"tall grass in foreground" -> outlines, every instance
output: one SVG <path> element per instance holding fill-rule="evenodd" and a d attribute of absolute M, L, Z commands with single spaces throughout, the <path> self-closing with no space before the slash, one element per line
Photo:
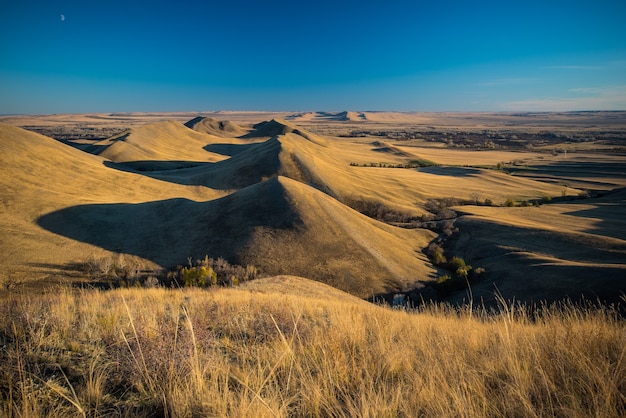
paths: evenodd
<path fill-rule="evenodd" d="M 45 416 L 187 416 L 282 417 L 286 416 L 441 417 L 514 416 L 613 417 L 626 416 L 626 324 L 611 312 L 568 308 L 548 310 L 532 321 L 521 311 L 509 310 L 494 316 L 456 312 L 439 306 L 416 313 L 385 309 L 364 303 L 310 299 L 291 295 L 259 293 L 235 289 L 197 290 L 123 289 L 112 291 L 62 291 L 50 295 L 12 298 L 0 306 L 0 415 L 22 417 Z"/>

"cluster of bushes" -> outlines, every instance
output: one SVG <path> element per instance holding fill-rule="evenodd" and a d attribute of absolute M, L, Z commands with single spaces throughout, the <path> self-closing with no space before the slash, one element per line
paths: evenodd
<path fill-rule="evenodd" d="M 507 198 L 502 206 L 509 207 L 526 207 L 533 206 L 537 207 L 542 204 L 546 204 L 552 202 L 552 198 L 546 194 L 543 198 L 539 199 L 525 200 L 517 201 L 512 198 Z"/>
<path fill-rule="evenodd" d="M 448 237 L 459 230 L 454 227 L 453 219 L 457 216 L 457 213 L 448 207 L 464 203 L 466 202 L 452 197 L 440 199 L 429 199 L 426 204 L 426 208 L 430 213 L 420 216 L 416 216 L 389 208 L 382 203 L 377 201 L 358 199 L 347 199 L 344 203 L 350 207 L 367 216 L 376 220 L 399 226 L 406 228 L 424 228 L 443 233 Z"/>
<path fill-rule="evenodd" d="M 386 206 L 382 202 L 360 199 L 347 199 L 344 203 L 353 209 L 371 218 L 388 223 L 392 223 L 405 224 L 419 222 L 421 221 L 421 217 L 416 217 L 409 214 L 392 209 Z"/>
<path fill-rule="evenodd" d="M 158 282 L 157 277 L 160 273 L 146 270 L 140 261 L 133 257 L 122 254 L 118 254 L 115 256 L 91 257 L 85 265 L 84 269 L 93 284 L 98 283 L 107 285 L 109 287 L 154 287 Z"/>
<path fill-rule="evenodd" d="M 433 264 L 450 272 L 439 277 L 435 285 L 435 289 L 444 297 L 448 296 L 452 292 L 465 289 L 471 282 L 479 279 L 486 273 L 485 269 L 481 267 L 475 268 L 467 264 L 463 258 L 455 256 L 448 260 L 444 254 L 443 248 L 438 243 L 431 243 L 427 249 L 427 253 Z"/>
<path fill-rule="evenodd" d="M 221 257 L 214 259 L 206 256 L 201 260 L 197 260 L 194 265 L 191 258 L 188 259 L 188 265 L 184 266 L 180 265 L 167 273 L 166 282 L 175 285 L 189 287 L 199 287 L 204 288 L 212 286 L 238 286 L 240 282 L 252 280 L 258 277 L 259 271 L 256 267 L 249 265 L 244 267 L 240 265 L 233 265 Z"/>
<path fill-rule="evenodd" d="M 372 163 L 358 163 L 354 162 L 350 163 L 350 166 L 359 167 L 366 167 L 389 168 L 394 168 L 413 169 L 423 167 L 428 167 L 437 166 L 438 164 L 432 161 L 424 159 L 415 159 L 405 163 L 399 163 L 395 164 L 382 162 L 378 163 L 370 162 Z"/>
<path fill-rule="evenodd" d="M 445 198 L 430 198 L 426 201 L 425 205 L 425 209 L 432 214 L 431 219 L 423 219 L 426 220 L 444 220 L 456 218 L 458 214 L 453 210 L 449 207 L 462 205 L 468 203 L 467 201 L 452 197 L 447 197 Z"/>
<path fill-rule="evenodd" d="M 90 285 L 107 288 L 145 287 L 150 288 L 159 286 L 170 287 L 199 287 L 204 288 L 214 286 L 237 286 L 243 281 L 253 280 L 259 277 L 259 269 L 251 265 L 244 266 L 231 264 L 222 257 L 215 259 L 206 257 L 193 263 L 190 257 L 186 266 L 179 265 L 170 271 L 158 270 L 145 270 L 137 260 L 123 254 L 118 255 L 91 259 L 86 263 L 85 268 L 88 278 L 91 279 Z"/>

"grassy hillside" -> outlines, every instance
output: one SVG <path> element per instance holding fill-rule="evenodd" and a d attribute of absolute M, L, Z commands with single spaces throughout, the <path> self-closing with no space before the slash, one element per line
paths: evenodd
<path fill-rule="evenodd" d="M 176 121 L 165 121 L 133 128 L 124 133 L 102 141 L 96 142 L 90 150 L 105 158 L 115 162 L 123 162 L 153 160 L 159 161 L 174 160 L 212 162 L 223 160 L 224 156 L 207 152 L 202 148 L 212 142 L 218 141 L 218 137 L 193 130 Z"/>
<path fill-rule="evenodd" d="M 478 265 L 485 267 L 490 274 L 488 279 L 472 285 L 475 300 L 493 301 L 495 288 L 507 299 L 530 301 L 553 301 L 568 297 L 578 300 L 581 296 L 591 300 L 600 300 L 610 303 L 617 303 L 626 292 L 626 240 L 626 189 L 620 189 L 599 198 L 583 199 L 533 207 L 517 207 L 513 208 L 466 206 L 459 208 L 463 214 L 455 223 L 460 232 L 452 241 L 451 251 Z M 466 294 L 462 292 L 454 300 L 465 298 Z"/>
<path fill-rule="evenodd" d="M 201 201 L 224 196 L 224 192 L 204 188 L 183 186 L 105 167 L 105 159 L 81 151 L 47 137 L 12 126 L 0 124 L 0 255 L 0 281 L 4 285 L 8 281 L 21 282 L 52 281 L 72 273 L 64 270 L 72 263 L 85 262 L 90 256 L 102 254 L 103 249 L 53 233 L 37 225 L 37 219 L 43 215 L 75 206 L 109 203 L 122 203 L 130 205 L 148 201 L 178 198 Z M 93 232 L 98 233 L 97 227 Z"/>
<path fill-rule="evenodd" d="M 297 274 L 328 283 L 362 297 L 419 285 L 416 281 L 434 278 L 435 272 L 420 251 L 436 235 L 430 231 L 396 228 L 369 218 L 343 205 L 322 192 L 294 180 L 279 176 L 243 189 L 222 198 L 204 202 L 176 199 L 135 204 L 112 204 L 80 205 L 47 214 L 38 220 L 38 224 L 48 230 L 73 239 L 113 251 L 137 255 L 163 266 L 174 266 L 189 257 L 200 258 L 207 254 L 216 257 L 220 256 L 242 265 L 251 264 L 270 274 Z"/>
<path fill-rule="evenodd" d="M 505 309 L 497 315 L 432 307 L 419 313 L 389 310 L 369 304 L 321 284 L 290 276 L 250 282 L 250 288 L 202 290 L 130 289 L 111 291 L 62 291 L 40 296 L 14 296 L 0 306 L 0 414 L 7 417 L 136 416 L 230 416 L 234 417 L 349 416 L 457 417 L 504 416 L 620 417 L 626 415 L 626 325 L 608 310 L 548 309 L 532 320 L 520 309 Z"/>
<path fill-rule="evenodd" d="M 244 134 L 248 131 L 235 123 L 230 121 L 219 121 L 213 118 L 207 117 L 197 117 L 188 121 L 184 125 L 196 131 L 222 137 L 236 137 Z"/>

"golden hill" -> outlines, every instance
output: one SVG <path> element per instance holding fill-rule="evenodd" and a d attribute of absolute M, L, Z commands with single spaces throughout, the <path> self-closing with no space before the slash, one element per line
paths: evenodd
<path fill-rule="evenodd" d="M 225 189 L 238 189 L 256 183 L 273 176 L 280 175 L 312 185 L 326 191 L 330 191 L 332 177 L 336 174 L 339 163 L 335 163 L 324 146 L 312 141 L 301 130 L 275 136 L 265 141 L 243 144 L 230 144 L 229 149 L 236 149 L 231 158 L 215 163 L 185 170 L 151 174 L 160 178 L 187 184 L 204 185 L 212 188 Z M 226 144 L 221 144 L 222 148 L 226 149 Z"/>
<path fill-rule="evenodd" d="M 240 264 L 252 264 L 271 274 L 295 274 L 324 282 L 361 297 L 407 288 L 416 285 L 418 280 L 431 280 L 436 274 L 420 251 L 435 235 L 429 231 L 400 229 L 372 220 L 347 207 L 321 192 L 299 182 L 283 177 L 275 177 L 269 180 L 249 186 L 223 198 L 206 202 L 194 202 L 182 199 L 148 202 L 141 204 L 100 204 L 75 206 L 44 215 L 38 221 L 39 225 L 58 234 L 113 251 L 133 254 L 164 266 L 170 266 L 183 262 L 189 256 L 200 258 L 206 254 L 227 259 Z"/>
<path fill-rule="evenodd" d="M 183 124 L 187 127 L 199 132 L 222 137 L 237 137 L 245 134 L 248 131 L 235 123 L 230 121 L 221 121 L 208 117 L 197 117 Z"/>
<path fill-rule="evenodd" d="M 326 145 L 327 141 L 320 136 L 298 127 L 295 125 L 283 119 L 273 119 L 270 121 L 260 122 L 260 123 L 253 125 L 253 130 L 244 137 L 250 138 L 266 138 L 293 133 L 319 145 Z"/>
<path fill-rule="evenodd" d="M 148 161 L 182 161 L 213 162 L 225 159 L 221 155 L 208 152 L 203 148 L 211 143 L 216 142 L 217 137 L 193 130 L 176 121 L 165 121 L 132 128 L 126 132 L 108 139 L 94 143 L 91 151 L 114 162 Z"/>

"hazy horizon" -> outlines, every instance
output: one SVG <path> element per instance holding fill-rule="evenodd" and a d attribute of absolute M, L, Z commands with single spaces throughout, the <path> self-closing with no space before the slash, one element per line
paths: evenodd
<path fill-rule="evenodd" d="M 519 5 L 488 1 L 469 5 L 460 1 L 437 4 L 407 1 L 385 2 L 317 2 L 312 6 L 283 1 L 257 3 L 244 1 L 222 2 L 154 2 L 148 7 L 138 2 L 80 2 L 68 0 L 53 3 L 30 1 L 0 5 L 5 24 L 0 28 L 0 114 L 24 114 L 241 110 L 278 111 L 350 110 L 401 111 L 547 111 L 626 110 L 626 26 L 622 23 L 626 4 L 610 1 L 530 1 Z"/>

